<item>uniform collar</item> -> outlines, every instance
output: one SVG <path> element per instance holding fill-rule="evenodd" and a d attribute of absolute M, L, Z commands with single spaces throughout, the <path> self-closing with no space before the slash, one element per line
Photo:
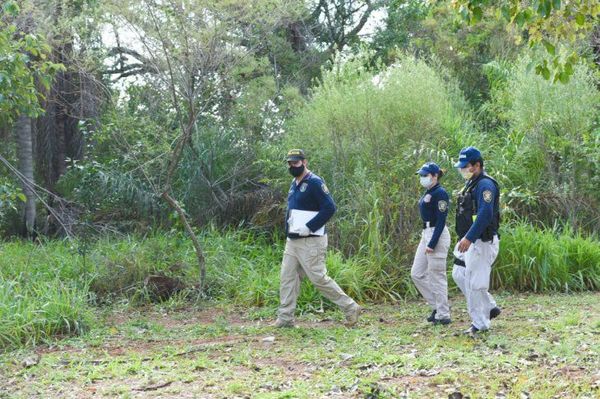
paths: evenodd
<path fill-rule="evenodd" d="M 294 181 L 293 181 L 297 187 L 298 186 L 306 180 L 310 178 L 312 176 L 312 172 L 308 172 L 299 183 L 295 178 Z"/>
<path fill-rule="evenodd" d="M 440 182 L 436 183 L 436 185 L 430 188 L 426 191 L 426 194 L 432 193 L 434 191 L 439 187 L 440 187 L 440 183 L 438 183 Z"/>
<path fill-rule="evenodd" d="M 467 184 L 469 186 L 475 186 L 482 178 L 486 176 L 486 174 L 484 170 L 482 170 L 482 172 L 476 177 L 471 179 Z"/>
<path fill-rule="evenodd" d="M 461 191 L 461 194 L 463 194 L 470 191 L 474 189 L 474 188 L 481 179 L 485 177 L 489 177 L 485 171 L 486 170 L 482 170 L 482 172 L 476 177 L 471 179 L 466 182 L 464 187 Z"/>

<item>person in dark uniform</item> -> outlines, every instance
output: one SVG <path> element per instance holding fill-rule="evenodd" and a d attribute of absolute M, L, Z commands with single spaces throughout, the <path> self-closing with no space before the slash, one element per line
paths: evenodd
<path fill-rule="evenodd" d="M 491 324 L 490 320 L 498 316 L 501 311 L 489 291 L 491 268 L 499 252 L 499 238 L 500 212 L 499 203 L 500 193 L 498 183 L 485 172 L 483 159 L 480 151 L 474 147 L 468 147 L 461 150 L 459 156 L 459 161 L 454 165 L 466 181 L 464 188 L 460 191 L 457 201 L 456 224 L 456 232 L 459 238 L 454 251 L 455 257 L 455 262 L 453 270 L 453 279 L 466 297 L 468 310 L 472 322 L 470 328 L 464 332 L 471 335 L 481 331 L 489 330 Z"/>
<path fill-rule="evenodd" d="M 422 228 L 421 239 L 416 252 L 411 272 L 411 276 L 417 288 L 432 309 L 431 315 L 427 319 L 430 323 L 448 325 L 451 321 L 447 290 L 446 261 L 451 239 L 446 223 L 449 204 L 449 197 L 446 190 L 438 183 L 444 173 L 437 164 L 430 162 L 423 165 L 417 173 L 420 179 L 420 183 L 426 190 L 419 202 L 419 209 L 422 221 Z"/>
<path fill-rule="evenodd" d="M 288 193 L 288 204 L 286 216 L 286 231 L 287 237 L 281 269 L 280 292 L 280 304 L 275 327 L 292 327 L 294 322 L 294 313 L 300 288 L 301 277 L 306 276 L 325 297 L 337 305 L 345 313 L 347 326 L 351 326 L 357 323 L 360 311 L 360 307 L 354 300 L 344 293 L 337 283 L 328 276 L 325 264 L 327 248 L 327 237 L 324 226 L 334 214 L 336 210 L 335 204 L 325 183 L 320 177 L 308 170 L 308 164 L 303 150 L 293 149 L 288 152 L 287 159 L 289 173 L 294 177 Z M 314 215 L 305 223 L 299 223 L 292 218 L 299 218 L 298 213 L 294 217 L 294 210 L 301 211 L 310 211 L 309 215 Z"/>

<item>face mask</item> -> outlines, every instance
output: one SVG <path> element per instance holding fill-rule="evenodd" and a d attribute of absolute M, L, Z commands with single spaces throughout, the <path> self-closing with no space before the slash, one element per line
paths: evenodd
<path fill-rule="evenodd" d="M 429 188 L 432 184 L 432 178 L 429 174 L 428 176 L 420 176 L 420 184 L 425 188 Z"/>
<path fill-rule="evenodd" d="M 305 169 L 305 166 L 303 165 L 295 167 L 294 165 L 288 168 L 290 174 L 295 177 L 301 176 Z"/>
<path fill-rule="evenodd" d="M 462 176 L 465 180 L 469 180 L 472 178 L 473 174 L 473 172 L 469 171 L 468 168 L 462 168 L 458 170 Z"/>

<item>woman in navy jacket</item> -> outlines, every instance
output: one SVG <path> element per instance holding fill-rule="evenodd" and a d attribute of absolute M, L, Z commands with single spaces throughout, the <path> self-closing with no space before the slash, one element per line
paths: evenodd
<path fill-rule="evenodd" d="M 439 181 L 444 173 L 437 164 L 430 162 L 423 165 L 418 171 L 420 183 L 426 190 L 419 202 L 419 209 L 422 221 L 422 228 L 421 239 L 416 252 L 411 272 L 411 276 L 417 288 L 431 307 L 432 312 L 427 321 L 437 324 L 447 325 L 451 322 L 448 299 L 447 288 L 446 260 L 450 244 L 450 235 L 446 225 L 449 203 L 449 197 L 445 189 L 440 185 Z"/>

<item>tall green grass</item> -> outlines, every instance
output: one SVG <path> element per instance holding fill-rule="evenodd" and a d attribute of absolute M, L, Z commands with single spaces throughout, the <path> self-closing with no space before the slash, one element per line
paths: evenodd
<path fill-rule="evenodd" d="M 223 301 L 229 301 L 240 305 L 277 307 L 279 299 L 279 276 L 284 244 L 283 240 L 271 241 L 267 236 L 228 230 L 220 235 L 212 234 L 204 241 L 208 261 L 207 283 L 208 295 L 212 298 Z M 371 268 L 372 264 L 365 259 L 357 257 L 345 260 L 339 251 L 331 249 L 326 260 L 326 266 L 329 273 L 347 293 L 359 300 L 363 301 L 376 296 L 377 287 L 378 269 Z M 328 303 L 323 304 L 323 298 L 313 286 L 306 281 L 302 284 L 298 304 L 300 310 L 311 309 L 332 306 Z"/>
<path fill-rule="evenodd" d="M 486 144 L 482 148 L 493 176 L 498 178 L 505 194 L 504 203 L 517 215 L 532 221 L 552 225 L 556 219 L 567 222 L 576 229 L 583 229 L 588 232 L 600 233 L 600 215 L 597 210 L 600 206 L 600 131 L 597 126 L 600 115 L 600 93 L 597 74 L 585 64 L 577 65 L 568 84 L 555 84 L 542 78 L 529 68 L 531 56 L 524 56 L 514 65 L 499 62 L 490 65 L 493 99 L 482 108 L 502 122 L 497 131 L 480 138 Z"/>
<path fill-rule="evenodd" d="M 138 237 L 105 238 L 92 243 L 80 241 L 50 241 L 39 244 L 19 241 L 0 243 L 0 348 L 22 345 L 35 345 L 57 335 L 81 334 L 86 331 L 95 323 L 93 306 L 108 303 L 117 298 L 128 298 L 138 303 L 147 299 L 144 295 L 143 280 L 147 275 L 160 272 L 166 274 L 177 273 L 184 274 L 190 269 L 183 266 L 193 254 L 186 241 L 180 236 L 156 235 L 145 239 Z"/>
<path fill-rule="evenodd" d="M 91 280 L 90 270 L 85 269 L 76 252 L 64 242 L 49 242 L 44 245 L 19 242 L 0 244 L 0 348 L 8 346 L 17 346 L 21 344 L 36 344 L 56 335 L 78 334 L 87 330 L 93 322 L 93 316 L 89 304 L 88 286 Z"/>
<path fill-rule="evenodd" d="M 146 275 L 160 273 L 179 278 L 192 288 L 199 278 L 192 245 L 182 234 L 157 233 L 146 237 L 133 236 L 104 238 L 91 243 L 54 241 L 38 244 L 19 242 L 0 243 L 0 349 L 41 343 L 59 336 L 85 333 L 95 323 L 94 308 L 119 300 L 135 306 L 151 300 L 144 292 L 143 281 Z M 600 289 L 600 241 L 563 228 L 539 230 L 524 222 L 503 229 L 500 254 L 493 270 L 494 288 L 517 291 L 562 292 Z M 227 230 L 206 229 L 200 236 L 207 260 L 207 297 L 212 300 L 240 305 L 270 308 L 274 312 L 279 300 L 279 274 L 285 240 L 246 230 Z M 415 295 L 415 290 L 410 278 L 410 265 L 417 241 L 402 246 L 414 245 L 399 258 L 389 248 L 398 245 L 380 233 L 377 223 L 382 216 L 375 205 L 364 221 L 365 229 L 360 239 L 363 244 L 349 257 L 331 245 L 327 258 L 328 272 L 348 294 L 359 301 L 391 301 Z M 298 306 L 300 312 L 334 307 L 307 280 L 302 283 Z M 198 295 L 187 295 L 189 301 Z M 196 293 L 190 288 L 188 294 Z"/>
<path fill-rule="evenodd" d="M 91 243 L 85 242 L 50 241 L 41 245 L 17 241 L 0 244 L 0 349 L 24 345 L 34 345 L 57 336 L 85 333 L 95 322 L 94 307 L 107 305 L 115 301 L 126 301 L 135 306 L 151 299 L 144 292 L 143 280 L 147 275 L 160 273 L 180 278 L 190 287 L 188 294 L 196 293 L 193 288 L 198 279 L 198 270 L 193 249 L 188 239 L 180 234 L 157 234 L 145 237 L 133 236 L 103 238 Z M 207 290 L 204 294 L 210 299 L 245 306 L 260 306 L 275 309 L 278 303 L 279 277 L 284 241 L 250 231 L 236 230 L 222 231 L 208 229 L 199 235 L 207 258 Z M 381 297 L 385 285 L 381 285 L 380 268 L 375 267 L 374 258 L 357 257 L 346 259 L 333 249 L 326 260 L 329 272 L 348 293 L 360 301 Z M 302 286 L 298 304 L 299 311 L 332 307 L 310 283 L 306 282 Z M 189 295 L 188 299 L 197 298 L 197 295 Z"/>
<path fill-rule="evenodd" d="M 71 282 L 58 279 L 51 280 L 23 281 L 12 280 L 0 282 L 0 350 L 5 346 L 35 345 L 57 335 L 63 335 L 80 334 L 88 330 L 93 322 L 93 315 L 89 305 L 86 289 L 77 286 Z"/>
<path fill-rule="evenodd" d="M 500 252 L 493 271 L 494 286 L 498 288 L 520 291 L 547 292 L 562 292 L 592 290 L 600 290 L 600 241 L 591 237 L 585 237 L 569 228 L 560 228 L 556 226 L 550 229 L 539 230 L 524 221 L 511 227 L 502 235 L 500 243 Z"/>

